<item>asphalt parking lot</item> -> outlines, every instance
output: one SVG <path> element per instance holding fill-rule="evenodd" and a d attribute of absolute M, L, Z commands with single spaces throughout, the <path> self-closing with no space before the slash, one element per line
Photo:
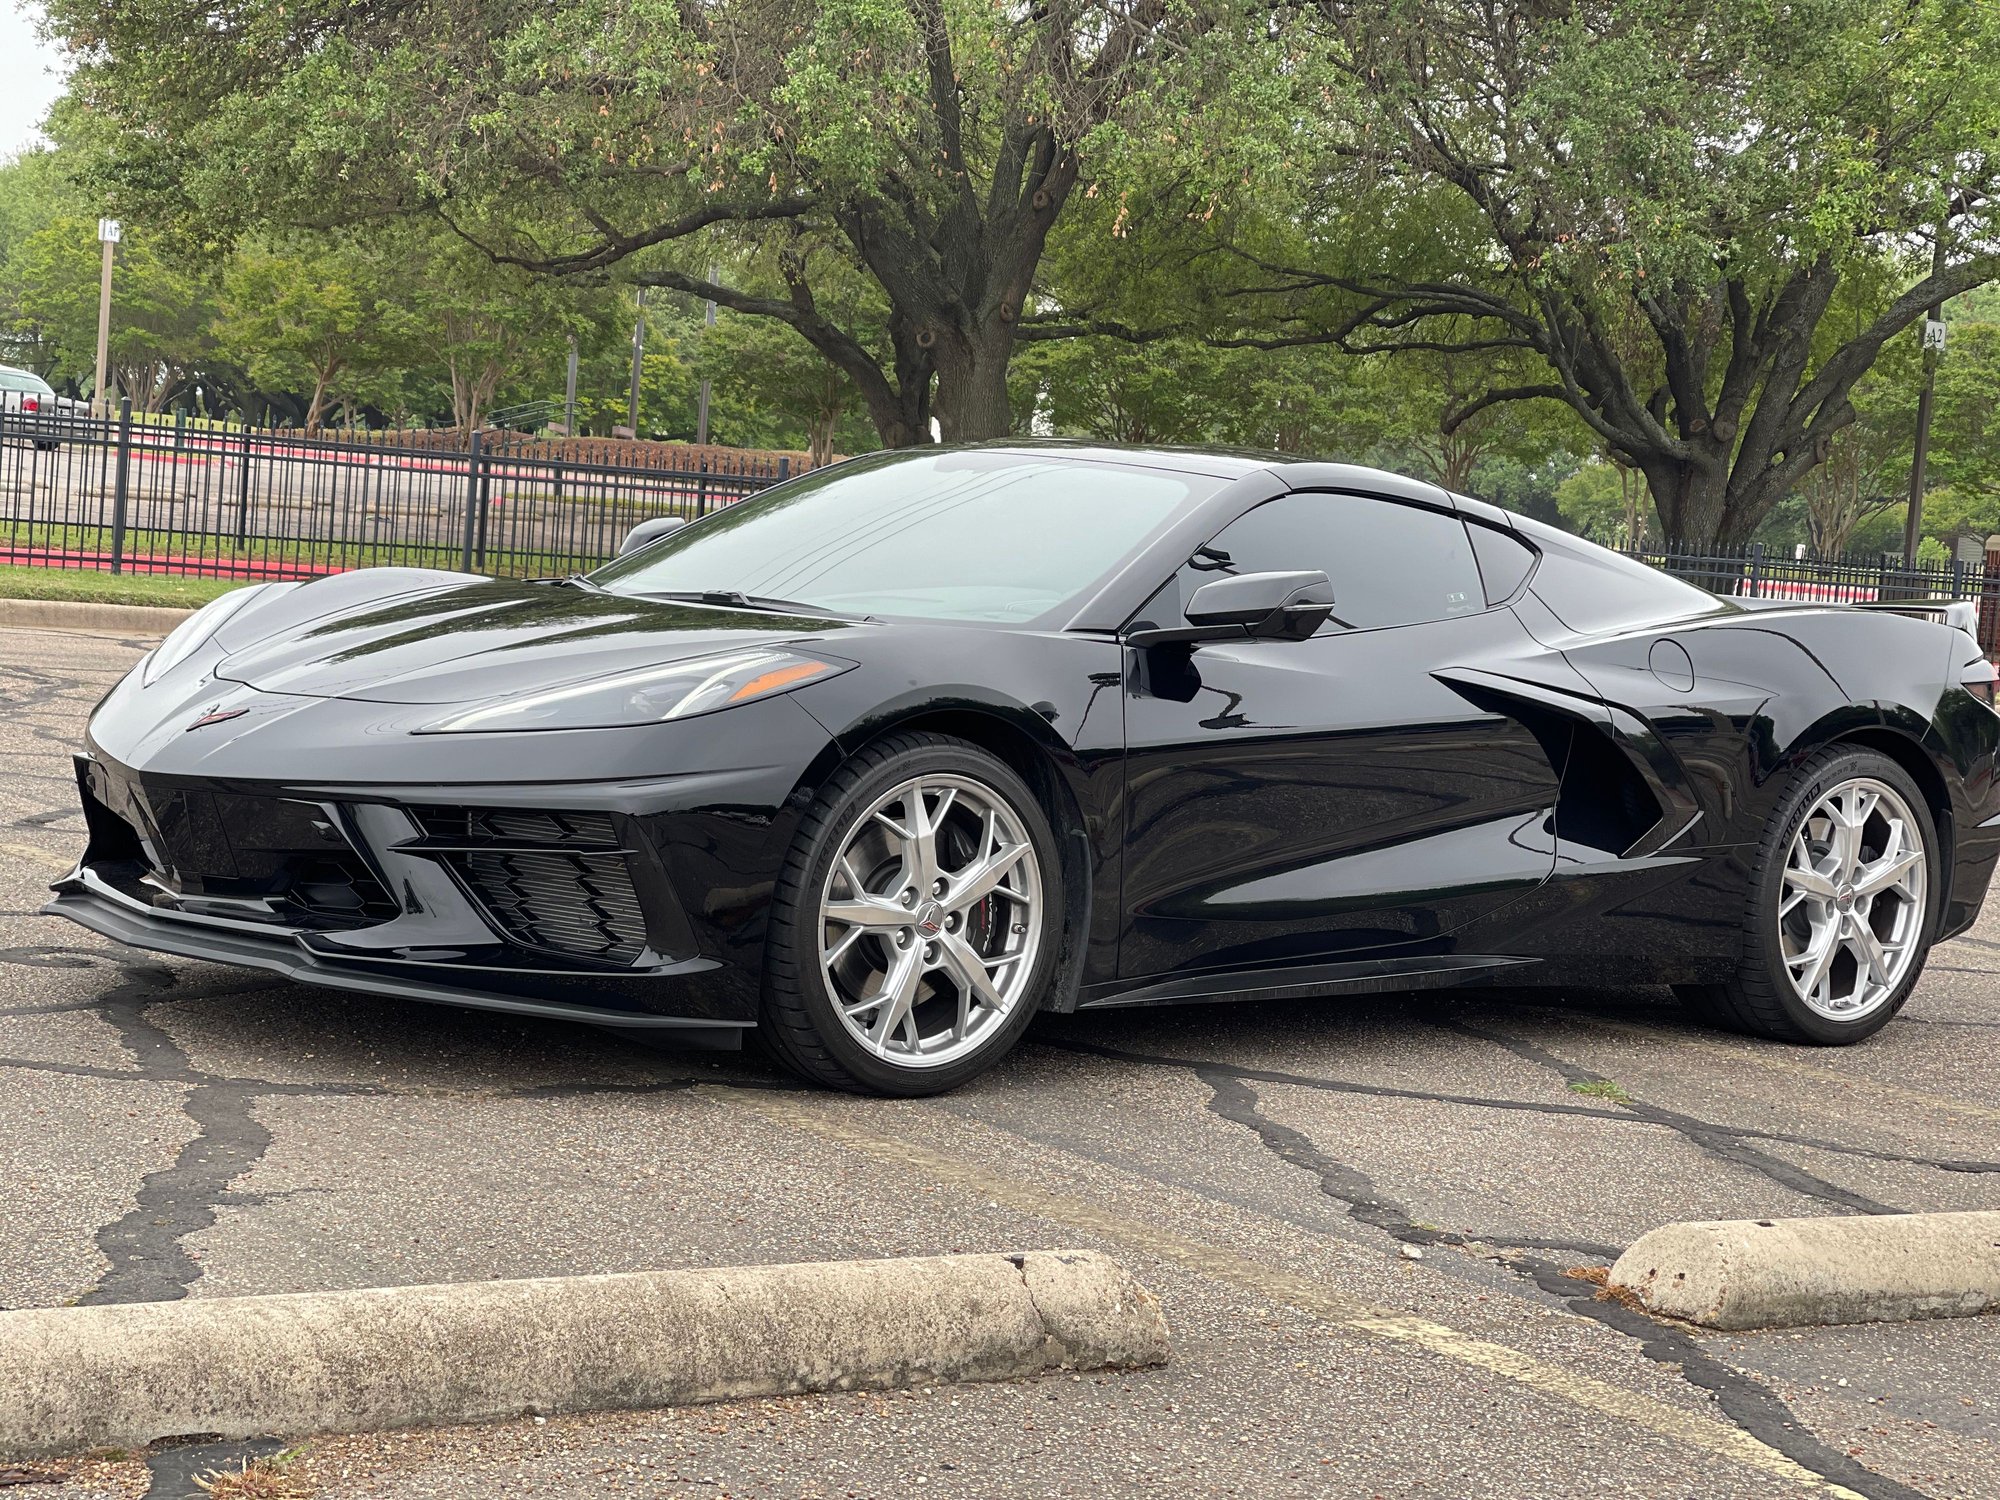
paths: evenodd
<path fill-rule="evenodd" d="M 323 1497 L 650 1496 L 1743 1496 L 2000 1497 L 2000 1319 L 1715 1336 L 1652 1323 L 1572 1276 L 1668 1220 L 2000 1208 L 2000 908 L 1936 954 L 1904 1016 L 1868 1045 L 1835 1053 L 1746 1041 L 1693 1026 L 1663 992 L 1481 991 L 1048 1018 L 998 1071 L 945 1099 L 896 1104 L 809 1092 L 751 1062 L 641 1045 L 597 1030 L 335 994 L 219 967 L 122 950 L 34 909 L 82 843 L 67 755 L 87 712 L 144 643 L 0 630 L 0 1307 L 25 1307 L 842 1257 L 1082 1246 L 1114 1253 L 1163 1297 L 1177 1350 L 1166 1370 L 312 1440 L 289 1474 Z M 240 1456 L 239 1447 L 99 1457 L 22 1493 L 59 1497 L 195 1495 L 189 1475 Z"/>

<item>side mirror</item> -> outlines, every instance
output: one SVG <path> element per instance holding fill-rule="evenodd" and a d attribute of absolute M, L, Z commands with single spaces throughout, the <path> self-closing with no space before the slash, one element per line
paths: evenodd
<path fill-rule="evenodd" d="M 685 518 L 677 516 L 655 518 L 638 524 L 629 531 L 618 548 L 618 556 L 624 556 L 678 529 L 686 524 Z"/>
<path fill-rule="evenodd" d="M 1330 616 L 1335 600 L 1331 582 L 1323 571 L 1251 573 L 1220 578 L 1198 587 L 1187 605 L 1188 627 L 1145 628 L 1128 632 L 1125 638 L 1130 644 L 1141 646 L 1229 639 L 1306 639 Z"/>

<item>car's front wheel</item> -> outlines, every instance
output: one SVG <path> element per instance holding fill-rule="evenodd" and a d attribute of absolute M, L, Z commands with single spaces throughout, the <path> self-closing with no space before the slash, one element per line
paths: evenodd
<path fill-rule="evenodd" d="M 807 815 L 774 896 L 761 1033 L 780 1060 L 812 1081 L 855 1091 L 912 1096 L 948 1091 L 990 1067 L 1017 1042 L 1048 988 L 1059 948 L 1062 894 L 1055 836 L 1033 793 L 1006 763 L 974 745 L 937 734 L 894 735 L 861 752 L 832 778 Z"/>
<path fill-rule="evenodd" d="M 1807 761 L 1771 816 L 1756 862 L 1738 972 L 1724 985 L 1686 988 L 1682 993 L 1699 1011 L 1725 1026 L 1778 1040 L 1835 1046 L 1857 1042 L 1879 1030 L 1902 1007 L 1918 980 L 1934 933 L 1940 870 L 1937 834 L 1925 799 L 1906 771 L 1881 753 L 1837 746 Z"/>

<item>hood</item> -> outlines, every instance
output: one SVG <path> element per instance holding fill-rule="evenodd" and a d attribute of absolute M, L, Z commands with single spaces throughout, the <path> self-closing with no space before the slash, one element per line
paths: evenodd
<path fill-rule="evenodd" d="M 577 588 L 504 581 L 457 581 L 357 602 L 348 594 L 336 603 L 331 578 L 245 611 L 217 634 L 224 653 L 213 676 L 273 694 L 417 705 L 478 702 L 753 644 L 820 639 L 862 628 L 845 621 L 614 596 Z"/>

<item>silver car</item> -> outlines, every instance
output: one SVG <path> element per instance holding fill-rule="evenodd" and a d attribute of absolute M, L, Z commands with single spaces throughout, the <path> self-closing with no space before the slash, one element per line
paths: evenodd
<path fill-rule="evenodd" d="M 88 415 L 88 404 L 58 394 L 44 379 L 30 371 L 0 365 L 0 413 L 4 413 L 4 432 L 9 435 L 27 435 L 39 450 L 54 450 L 76 421 Z"/>

